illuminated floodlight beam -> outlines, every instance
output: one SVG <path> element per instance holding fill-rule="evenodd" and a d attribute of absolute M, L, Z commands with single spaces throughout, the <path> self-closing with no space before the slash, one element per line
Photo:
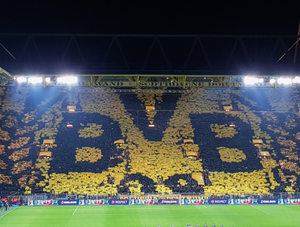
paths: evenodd
<path fill-rule="evenodd" d="M 42 83 L 43 79 L 42 77 L 29 77 L 28 82 L 31 84 L 37 84 Z"/>
<path fill-rule="evenodd" d="M 277 80 L 278 84 L 287 85 L 293 84 L 291 83 L 293 82 L 292 78 L 280 78 Z"/>
<path fill-rule="evenodd" d="M 45 78 L 45 82 L 48 83 L 52 82 L 51 81 L 50 77 L 46 77 L 48 78 Z"/>
<path fill-rule="evenodd" d="M 258 78 L 249 76 L 245 76 L 247 77 L 244 77 L 244 83 L 247 85 L 253 85 L 259 83 L 263 83 L 264 81 L 264 79 L 262 78 Z"/>
<path fill-rule="evenodd" d="M 63 84 L 76 84 L 78 82 L 78 78 L 75 76 L 61 76 L 63 77 L 59 77 L 57 78 L 57 82 Z"/>
<path fill-rule="evenodd" d="M 300 83 L 300 77 L 296 76 L 298 77 L 293 78 L 292 82 L 295 83 Z"/>
<path fill-rule="evenodd" d="M 274 79 L 270 79 L 270 84 L 275 84 L 276 80 Z"/>
<path fill-rule="evenodd" d="M 17 79 L 16 79 L 18 83 L 26 83 L 27 82 L 27 78 L 22 76 L 21 77 L 17 77 Z"/>

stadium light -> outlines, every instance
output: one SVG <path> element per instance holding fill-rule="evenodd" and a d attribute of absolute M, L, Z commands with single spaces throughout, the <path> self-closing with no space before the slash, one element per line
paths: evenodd
<path fill-rule="evenodd" d="M 17 77 L 17 79 L 16 79 L 18 83 L 26 83 L 27 82 L 27 78 L 22 76 L 21 77 Z"/>
<path fill-rule="evenodd" d="M 61 76 L 63 77 L 59 77 L 57 78 L 57 82 L 63 84 L 76 84 L 78 82 L 78 78 L 75 76 Z"/>
<path fill-rule="evenodd" d="M 252 85 L 258 83 L 263 83 L 264 81 L 264 79 L 262 78 L 258 78 L 250 76 L 246 76 L 245 78 L 244 76 L 244 83 L 247 85 Z"/>
<path fill-rule="evenodd" d="M 42 77 L 29 77 L 28 82 L 31 84 L 35 84 L 42 83 L 43 79 Z"/>
<path fill-rule="evenodd" d="M 300 83 L 300 77 L 296 76 L 298 77 L 293 78 L 292 82 L 295 83 Z"/>
<path fill-rule="evenodd" d="M 270 79 L 270 84 L 273 84 L 277 81 L 275 79 Z"/>
<path fill-rule="evenodd" d="M 45 82 L 48 83 L 52 82 L 51 81 L 50 77 L 46 77 L 48 78 L 45 78 Z"/>
<path fill-rule="evenodd" d="M 278 80 L 278 84 L 288 85 L 292 84 L 293 80 L 290 78 L 279 78 Z"/>

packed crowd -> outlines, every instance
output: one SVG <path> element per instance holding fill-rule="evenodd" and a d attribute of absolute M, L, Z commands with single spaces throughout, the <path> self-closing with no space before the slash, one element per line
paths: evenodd
<path fill-rule="evenodd" d="M 58 91 L 56 97 L 40 97 L 41 104 L 34 110 L 26 111 L 26 100 L 31 98 L 27 87 L 20 91 L 23 96 L 13 94 L 13 89 L 2 93 L 1 116 L 0 140 L 4 143 L 0 147 L 0 187 L 22 188 L 28 195 L 34 190 L 38 192 L 93 194 L 109 194 L 126 193 L 140 195 L 147 193 L 171 194 L 176 193 L 204 193 L 208 195 L 243 194 L 267 194 L 273 191 L 285 190 L 290 192 L 299 188 L 300 168 L 298 164 L 299 156 L 297 144 L 300 137 L 297 131 L 298 115 L 291 112 L 300 98 L 291 100 L 282 99 L 271 95 L 266 91 L 262 91 L 269 104 L 268 108 L 252 100 L 243 91 L 230 89 L 216 90 L 193 89 L 189 93 L 166 95 L 162 89 L 158 92 L 143 92 L 142 88 L 131 94 L 118 94 L 108 89 L 75 89 Z M 38 157 L 38 152 L 49 152 L 54 155 L 43 159 Z M 67 109 L 69 105 L 77 107 L 75 113 L 69 113 Z M 286 101 L 285 110 L 275 102 Z M 234 111 L 224 111 L 222 107 L 230 105 Z M 52 145 L 43 144 L 45 139 L 54 140 Z M 116 147 L 121 151 L 117 158 L 113 151 Z M 252 139 L 263 140 L 261 144 L 254 144 Z M 120 139 L 124 140 L 122 144 L 113 144 Z M 186 139 L 196 143 L 185 144 Z M 258 155 L 267 152 L 270 156 Z M 135 112 L 127 111 L 134 108 Z M 265 111 L 258 113 L 253 110 Z M 284 114 L 276 113 L 283 110 Z M 149 124 L 154 125 L 150 129 Z"/>
<path fill-rule="evenodd" d="M 103 131 L 102 128 L 101 130 L 102 125 L 98 125 L 94 123 L 89 124 L 88 122 L 87 126 L 89 126 L 84 128 L 78 131 L 79 135 L 79 137 L 88 138 L 92 138 L 99 137 L 102 135 Z M 84 126 L 82 123 L 81 126 Z"/>

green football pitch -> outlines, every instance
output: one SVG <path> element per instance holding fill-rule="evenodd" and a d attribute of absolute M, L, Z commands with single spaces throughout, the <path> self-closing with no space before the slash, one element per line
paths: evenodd
<path fill-rule="evenodd" d="M 194 227 L 197 223 L 202 227 L 206 222 L 210 227 L 214 223 L 218 227 L 222 224 L 226 227 L 256 227 L 260 226 L 265 227 L 273 227 L 277 226 L 284 227 L 300 226 L 300 206 L 294 205 L 208 205 L 204 206 L 198 205 L 183 206 L 173 205 L 158 205 L 154 206 L 58 206 L 22 207 L 12 208 L 8 211 L 0 210 L 0 227 L 45 227 L 49 226 L 54 227 L 69 227 L 98 226 L 109 227 L 113 226 L 120 227 L 158 227 L 171 227 L 173 223 L 175 227 L 186 227 L 188 222 Z"/>

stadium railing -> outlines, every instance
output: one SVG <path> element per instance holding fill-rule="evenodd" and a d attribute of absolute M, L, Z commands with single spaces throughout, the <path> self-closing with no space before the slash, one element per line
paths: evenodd
<path fill-rule="evenodd" d="M 157 198 L 162 198 L 169 199 L 176 198 L 180 199 L 189 198 L 212 199 L 242 199 L 246 198 L 259 199 L 285 199 L 300 198 L 300 193 L 298 192 L 291 193 L 283 192 L 277 192 L 270 194 L 243 194 L 219 195 L 210 195 L 185 193 L 179 194 L 149 194 L 141 195 L 121 194 L 113 195 L 115 196 L 109 195 L 100 195 L 78 194 L 70 194 L 66 193 L 62 194 L 56 194 L 46 193 L 26 195 L 15 195 L 1 196 L 10 199 L 17 198 L 21 198 L 25 201 L 29 199 L 32 200 L 44 200 L 55 199 L 57 200 L 62 199 L 66 200 L 67 199 L 119 199 L 126 198 L 131 199 L 140 198 L 144 199 Z"/>

